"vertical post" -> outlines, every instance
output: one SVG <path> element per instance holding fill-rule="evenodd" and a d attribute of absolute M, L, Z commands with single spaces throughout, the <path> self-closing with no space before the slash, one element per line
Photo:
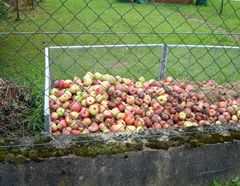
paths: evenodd
<path fill-rule="evenodd" d="M 189 49 L 189 61 L 187 67 L 188 70 L 190 69 L 192 60 L 192 53 L 191 48 L 186 47 Z M 189 71 L 186 71 L 187 75 L 186 73 L 186 79 L 189 80 L 190 80 L 191 76 L 190 73 L 187 72 Z"/>
<path fill-rule="evenodd" d="M 51 82 L 50 84 L 51 78 L 50 73 L 49 56 L 49 50 L 47 46 L 45 49 L 45 80 L 44 101 L 44 126 L 45 130 L 47 133 L 51 133 L 50 124 L 50 116 L 49 95 L 51 87 Z"/>
<path fill-rule="evenodd" d="M 163 47 L 161 56 L 160 61 L 160 74 L 159 78 L 160 80 L 164 79 L 166 71 L 167 71 L 167 62 L 168 48 L 167 44 L 164 44 Z"/>
<path fill-rule="evenodd" d="M 210 69 L 210 74 L 208 74 L 208 78 L 212 79 L 213 76 L 216 69 L 214 68 L 216 63 L 217 55 L 216 57 L 217 53 L 217 48 L 212 49 L 214 50 L 213 53 L 214 54 L 210 56 L 212 56 L 211 68 Z M 219 50 L 221 50 L 220 48 Z"/>
<path fill-rule="evenodd" d="M 223 11 L 224 0 L 222 0 L 221 3 L 220 12 L 219 10 L 219 15 L 222 15 Z"/>
<path fill-rule="evenodd" d="M 16 2 L 16 12 L 17 16 L 15 20 L 15 21 L 19 21 L 20 20 L 19 9 L 19 1 L 18 0 L 14 1 Z"/>
<path fill-rule="evenodd" d="M 31 4 L 33 10 L 34 8 L 34 0 L 31 0 Z"/>

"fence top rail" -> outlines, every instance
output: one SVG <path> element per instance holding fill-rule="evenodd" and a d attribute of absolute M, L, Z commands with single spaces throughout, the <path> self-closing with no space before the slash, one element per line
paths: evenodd
<path fill-rule="evenodd" d="M 47 48 L 52 49 L 78 49 L 85 48 L 83 49 L 94 48 L 116 48 L 133 47 L 162 47 L 165 45 L 170 48 L 206 48 L 212 48 L 229 49 L 240 49 L 240 47 L 236 46 L 228 46 L 210 45 L 194 45 L 176 44 L 118 44 L 116 45 L 88 45 L 70 46 L 50 46 Z"/>

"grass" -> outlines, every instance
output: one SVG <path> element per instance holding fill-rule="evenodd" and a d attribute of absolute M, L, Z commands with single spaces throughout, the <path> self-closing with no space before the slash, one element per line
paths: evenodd
<path fill-rule="evenodd" d="M 216 181 L 213 182 L 212 186 L 240 186 L 240 181 L 239 177 L 237 177 L 233 178 L 233 179 L 229 181 L 224 183 L 220 183 Z"/>
<path fill-rule="evenodd" d="M 51 0 L 45 0 L 34 10 L 21 11 L 21 21 L 14 22 L 15 15 L 13 12 L 9 12 L 6 19 L 1 22 L 1 31 L 6 32 L 10 31 L 23 32 L 109 32 L 111 34 L 39 34 L 17 35 L 12 34 L 1 36 L 1 51 L 0 49 L 1 62 L 0 67 L 2 76 L 18 79 L 23 83 L 43 85 L 44 75 L 44 47 L 54 45 L 81 45 L 104 44 L 139 43 L 172 43 L 222 45 L 238 45 L 237 41 L 229 35 L 221 35 L 220 32 L 229 32 L 240 33 L 240 28 L 237 24 L 240 16 L 240 2 L 230 1 L 224 7 L 224 12 L 222 16 L 218 16 L 221 0 L 213 0 L 209 1 L 209 6 L 205 7 L 198 7 L 193 5 L 153 4 L 130 4 L 125 1 L 111 0 L 107 1 L 89 0 L 81 1 L 81 3 L 71 0 L 65 1 Z M 156 74 L 159 68 L 155 68 L 156 57 L 160 55 L 153 52 L 150 58 L 150 54 L 145 56 L 149 61 L 154 60 L 147 71 L 154 70 L 146 76 L 151 78 L 151 74 Z M 145 66 L 138 64 L 130 74 L 139 75 L 139 70 L 144 71 Z M 174 59 L 171 63 L 175 63 L 180 59 L 188 58 L 173 54 L 169 59 Z M 237 61 L 237 51 L 229 52 L 230 56 L 230 60 Z M 171 68 L 169 73 L 177 76 L 182 72 L 176 72 L 176 68 L 171 70 Z M 190 75 L 194 77 L 199 71 L 197 67 L 192 66 L 191 71 L 194 69 L 197 73 Z M 136 34 L 115 34 L 115 32 L 131 32 Z M 221 73 L 215 77 L 221 82 Z M 135 33 L 151 32 L 153 34 L 137 34 Z M 114 68 L 112 71 L 121 72 L 123 67 L 118 70 Z M 134 55 L 129 54 L 130 59 L 134 61 Z M 182 71 L 184 68 L 179 62 L 178 66 Z M 205 55 L 206 51 L 201 51 L 200 56 Z M 178 34 L 181 32 L 187 32 L 190 34 Z M 121 52 L 117 52 L 120 56 L 125 54 Z M 225 70 L 230 73 L 231 67 Z M 146 54 L 150 49 L 145 49 Z M 98 50 L 99 55 L 104 55 Z M 210 56 L 207 61 L 212 61 Z M 162 34 L 155 34 L 160 31 Z M 210 32 L 212 34 L 203 35 Z M 203 23 L 206 20 L 208 24 Z M 197 79 L 205 78 L 205 76 Z M 197 50 L 192 57 L 197 53 Z"/>

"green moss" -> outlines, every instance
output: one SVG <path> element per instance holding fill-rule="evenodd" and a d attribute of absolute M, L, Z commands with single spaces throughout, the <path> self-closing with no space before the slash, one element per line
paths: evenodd
<path fill-rule="evenodd" d="M 10 149 L 9 152 L 14 154 L 15 155 L 19 154 L 21 151 L 20 149 L 14 148 L 12 149 Z"/>
<path fill-rule="evenodd" d="M 6 150 L 4 149 L 0 149 L 0 161 L 4 161 L 6 154 Z"/>
<path fill-rule="evenodd" d="M 183 145 L 186 147 L 191 148 L 201 147 L 205 144 L 209 144 L 222 143 L 227 141 L 231 142 L 235 139 L 240 139 L 240 131 L 231 131 L 231 135 L 213 134 L 209 135 L 205 134 L 201 134 L 184 136 L 174 137 L 164 141 L 160 141 L 155 138 L 151 138 L 145 143 L 141 140 L 134 140 L 133 143 L 124 143 L 120 142 L 106 143 L 95 142 L 81 143 L 76 143 L 67 147 L 57 148 L 50 145 L 48 146 L 36 146 L 30 147 L 0 148 L 0 161 L 5 161 L 11 163 L 23 163 L 29 159 L 35 161 L 41 161 L 45 158 L 54 157 L 66 156 L 72 154 L 78 156 L 96 157 L 97 155 L 123 153 L 129 151 L 138 151 L 143 150 L 144 145 L 147 147 L 154 149 L 162 149 L 167 150 L 171 147 L 177 147 Z M 52 138 L 48 136 L 41 136 L 37 135 L 39 136 L 35 136 L 34 143 L 46 143 L 52 140 Z M 93 137 L 89 137 L 79 137 L 74 139 L 75 141 L 90 140 L 95 138 Z M 6 140 L 7 143 L 12 143 L 12 141 Z"/>
<path fill-rule="evenodd" d="M 15 161 L 16 164 L 22 164 L 27 160 L 26 157 L 25 157 L 22 155 L 17 155 Z"/>
<path fill-rule="evenodd" d="M 74 141 L 80 142 L 85 141 L 92 141 L 100 138 L 97 136 L 80 136 L 75 138 L 72 140 Z"/>
<path fill-rule="evenodd" d="M 53 139 L 52 138 L 51 136 L 43 136 L 39 134 L 37 134 L 36 136 L 35 134 L 34 140 L 34 144 L 48 143 L 49 142 Z"/>
<path fill-rule="evenodd" d="M 176 147 L 182 145 L 186 146 L 184 147 L 192 148 L 201 147 L 205 144 L 213 144 L 227 142 L 232 142 L 234 138 L 235 139 L 240 139 L 240 133 L 238 132 L 236 132 L 229 135 L 214 134 L 208 135 L 204 134 L 192 136 L 184 136 L 172 138 L 168 139 L 170 140 L 163 141 L 159 141 L 156 139 L 149 139 L 145 146 L 154 149 L 162 149 L 167 150 L 171 147 Z"/>
<path fill-rule="evenodd" d="M 16 140 L 12 139 L 11 139 L 5 138 L 7 139 L 0 140 L 0 145 L 3 146 L 17 144 L 21 143 L 20 142 Z"/>
<path fill-rule="evenodd" d="M 240 131 L 234 131 L 236 132 L 232 132 L 231 135 L 233 139 L 235 139 L 240 140 Z"/>
<path fill-rule="evenodd" d="M 15 155 L 11 153 L 9 153 L 6 155 L 4 160 L 9 163 L 14 163 L 16 159 Z"/>
<path fill-rule="evenodd" d="M 201 147 L 205 144 L 203 143 L 198 141 L 200 140 L 194 139 L 190 139 L 187 143 L 184 144 L 186 147 L 191 148 Z"/>
<path fill-rule="evenodd" d="M 144 149 L 142 144 L 134 144 L 116 143 L 105 144 L 101 143 L 91 143 L 93 144 L 77 145 L 73 146 L 75 147 L 71 147 L 71 149 L 75 155 L 80 156 L 89 156 L 94 157 L 98 155 L 108 154 L 112 154 L 121 153 L 129 151 L 136 151 Z"/>
<path fill-rule="evenodd" d="M 180 145 L 179 144 L 177 141 L 168 140 L 164 141 L 159 141 L 155 139 L 149 139 L 147 143 L 146 142 L 145 146 L 153 149 L 162 149 L 167 150 L 171 147 L 175 147 Z"/>
<path fill-rule="evenodd" d="M 37 150 L 31 150 L 26 152 L 29 152 L 27 153 L 27 157 L 34 161 L 38 161 L 39 159 L 39 154 Z"/>

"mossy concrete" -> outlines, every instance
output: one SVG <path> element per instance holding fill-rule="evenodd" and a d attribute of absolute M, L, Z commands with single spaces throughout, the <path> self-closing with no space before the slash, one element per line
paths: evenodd
<path fill-rule="evenodd" d="M 135 186 L 148 185 L 165 186 L 172 185 L 176 186 L 203 185 L 208 185 L 214 180 L 227 180 L 234 176 L 240 175 L 240 142 L 236 140 L 235 141 L 215 144 L 211 144 L 193 148 L 190 148 L 185 146 L 171 147 L 166 150 L 162 149 L 146 148 L 142 150 L 128 152 L 117 154 L 111 154 L 99 155 L 92 157 L 87 157 L 72 155 L 57 157 L 46 158 L 39 161 L 29 161 L 22 163 L 22 156 L 18 158 L 20 163 L 12 163 L 11 153 L 8 158 L 9 163 L 6 161 L 0 162 L 0 185 L 49 185 L 53 186 L 64 185 L 104 185 L 102 186 L 111 185 L 128 185 Z"/>

